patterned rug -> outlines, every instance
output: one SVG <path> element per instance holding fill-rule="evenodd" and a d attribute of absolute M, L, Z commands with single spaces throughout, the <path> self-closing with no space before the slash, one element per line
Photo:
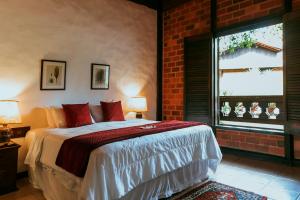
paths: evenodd
<path fill-rule="evenodd" d="M 232 187 L 226 185 L 211 181 L 208 182 L 189 191 L 183 194 L 176 195 L 176 196 L 169 199 L 170 200 L 267 200 L 267 197 L 261 196 L 257 194 L 250 192 L 249 192 Z"/>

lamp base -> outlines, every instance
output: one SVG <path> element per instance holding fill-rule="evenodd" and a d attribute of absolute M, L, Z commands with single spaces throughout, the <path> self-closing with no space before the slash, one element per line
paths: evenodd
<path fill-rule="evenodd" d="M 141 112 L 136 112 L 136 118 L 138 119 L 142 119 L 142 117 L 143 117 Z"/>

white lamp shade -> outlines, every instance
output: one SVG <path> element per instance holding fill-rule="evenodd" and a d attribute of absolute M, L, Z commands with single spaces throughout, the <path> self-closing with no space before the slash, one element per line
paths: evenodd
<path fill-rule="evenodd" d="M 18 103 L 17 101 L 9 100 L 0 100 L 0 124 L 10 124 L 21 123 L 20 113 L 19 112 Z"/>
<path fill-rule="evenodd" d="M 144 112 L 148 110 L 147 107 L 147 101 L 145 97 L 133 97 L 129 99 L 128 103 L 128 107 L 129 111 L 136 112 Z"/>

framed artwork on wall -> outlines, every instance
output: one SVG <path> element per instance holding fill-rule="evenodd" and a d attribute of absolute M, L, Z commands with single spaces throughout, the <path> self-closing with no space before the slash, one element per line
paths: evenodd
<path fill-rule="evenodd" d="M 40 90 L 65 90 L 66 80 L 66 61 L 48 60 L 42 60 L 41 63 L 41 75 Z"/>
<path fill-rule="evenodd" d="M 91 66 L 91 89 L 94 90 L 102 90 L 109 89 L 109 85 L 110 69 L 110 65 L 92 63 Z"/>

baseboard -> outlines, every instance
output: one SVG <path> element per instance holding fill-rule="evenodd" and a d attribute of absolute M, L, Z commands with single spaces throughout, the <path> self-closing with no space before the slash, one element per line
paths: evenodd
<path fill-rule="evenodd" d="M 300 164 L 300 159 L 295 159 L 293 162 L 294 166 L 298 166 L 299 168 Z"/>
<path fill-rule="evenodd" d="M 23 171 L 25 172 L 21 172 L 17 173 L 17 179 L 21 179 L 27 177 L 28 177 L 28 171 Z"/>
<path fill-rule="evenodd" d="M 261 153 L 257 152 L 253 152 L 249 151 L 236 149 L 225 147 L 221 147 L 221 149 L 222 153 L 227 154 L 232 154 L 244 157 L 252 158 L 257 160 L 261 160 L 275 162 L 279 163 L 290 164 L 290 163 L 286 158 L 278 156 Z"/>

